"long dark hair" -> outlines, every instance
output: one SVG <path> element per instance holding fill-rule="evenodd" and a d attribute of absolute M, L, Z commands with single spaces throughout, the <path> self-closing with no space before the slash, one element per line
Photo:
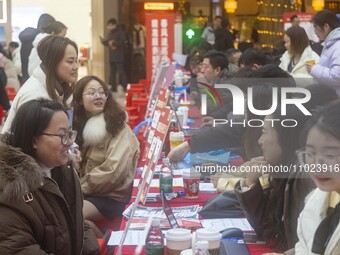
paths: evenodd
<path fill-rule="evenodd" d="M 77 44 L 66 37 L 55 36 L 53 35 L 49 35 L 42 39 L 38 45 L 37 50 L 39 56 L 42 61 L 42 66 L 44 71 L 46 75 L 46 84 L 47 92 L 51 99 L 59 101 L 59 96 L 56 91 L 61 95 L 63 95 L 63 102 L 66 106 L 66 101 L 72 94 L 73 88 L 73 84 L 65 83 L 60 83 L 57 74 L 57 68 L 61 60 L 63 59 L 67 45 L 72 45 L 78 54 L 78 49 Z"/>
<path fill-rule="evenodd" d="M 114 99 L 107 85 L 101 79 L 96 76 L 85 76 L 76 83 L 74 93 L 73 95 L 74 99 L 74 129 L 78 131 L 81 135 L 86 123 L 89 118 L 86 114 L 86 111 L 83 105 L 83 93 L 86 86 L 90 81 L 95 80 L 99 82 L 108 96 L 104 109 L 104 117 L 106 124 L 106 131 L 114 136 L 118 134 L 123 128 L 125 124 L 126 117 L 126 113 Z M 83 141 L 82 135 L 78 136 L 77 144 L 82 145 Z"/>
<path fill-rule="evenodd" d="M 339 140 L 340 140 L 340 100 L 336 100 L 325 106 L 319 109 L 307 123 L 305 128 L 301 137 L 301 146 L 305 146 L 308 134 L 310 130 L 314 127 L 315 127 L 322 132 L 327 133 L 331 135 L 335 138 Z"/>
<path fill-rule="evenodd" d="M 67 116 L 67 114 L 63 107 L 59 102 L 46 99 L 35 99 L 22 104 L 19 108 L 12 123 L 11 127 L 9 132 L 4 135 L 3 141 L 10 145 L 14 147 L 19 148 L 26 154 L 36 158 L 36 151 L 33 147 L 33 138 L 40 135 L 48 126 L 53 116 L 56 112 L 63 111 Z"/>
<path fill-rule="evenodd" d="M 321 11 L 316 13 L 312 18 L 312 23 L 317 26 L 323 29 L 324 25 L 327 24 L 330 26 L 331 30 L 333 30 L 338 27 L 340 26 L 340 25 L 335 14 L 328 10 L 323 10 Z"/>
<path fill-rule="evenodd" d="M 310 116 L 304 114 L 294 105 L 288 105 L 286 111 L 286 115 L 281 115 L 281 109 L 279 108 L 271 115 L 272 119 L 278 119 L 274 123 L 274 128 L 277 134 L 279 145 L 282 151 L 281 160 L 282 161 L 277 163 L 283 166 L 295 165 L 297 162 L 295 151 L 300 148 L 299 139 L 305 124 L 310 118 Z M 284 198 L 285 190 L 288 179 L 289 173 L 284 173 L 280 172 L 281 176 L 271 175 L 268 191 L 269 198 L 266 210 L 269 212 L 267 219 L 265 222 L 263 227 L 264 231 L 263 236 L 272 240 L 275 236 L 275 247 L 282 249 L 286 249 L 286 239 L 284 226 L 282 221 L 282 217 L 284 213 Z M 297 124 L 295 127 L 283 127 L 280 122 L 286 119 L 292 119 L 296 120 Z M 291 126 L 294 123 L 290 122 Z"/>
<path fill-rule="evenodd" d="M 269 109 L 272 104 L 272 93 L 273 87 L 278 88 L 279 92 L 278 100 L 280 101 L 280 87 L 296 87 L 296 83 L 290 74 L 284 71 L 280 68 L 272 64 L 268 64 L 261 67 L 253 72 L 249 73 L 248 79 L 241 79 L 242 85 L 238 86 L 244 91 L 249 87 L 253 87 L 253 104 L 256 109 L 260 110 L 264 110 Z M 262 155 L 262 151 L 260 147 L 257 142 L 261 134 L 262 128 L 251 127 L 247 127 L 243 139 L 243 143 L 246 155 L 248 159 Z M 263 120 L 265 116 L 259 116 L 252 114 L 248 109 L 247 114 L 247 119 L 259 119 Z"/>

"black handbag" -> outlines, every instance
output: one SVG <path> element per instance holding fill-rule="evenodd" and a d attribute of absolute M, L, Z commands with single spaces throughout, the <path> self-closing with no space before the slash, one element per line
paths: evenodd
<path fill-rule="evenodd" d="M 233 189 L 230 191 L 226 191 L 210 198 L 205 202 L 202 208 L 199 213 L 204 219 L 228 218 L 245 218 L 245 216 L 240 205 L 238 200 Z"/>

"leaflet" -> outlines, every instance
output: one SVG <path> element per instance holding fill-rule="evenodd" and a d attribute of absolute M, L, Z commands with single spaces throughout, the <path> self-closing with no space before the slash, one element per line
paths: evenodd
<path fill-rule="evenodd" d="M 135 212 L 134 217 L 135 218 L 143 218 L 156 217 L 162 219 L 166 219 L 166 215 L 165 215 L 163 207 L 148 207 L 140 205 L 138 205 Z M 190 206 L 172 207 L 172 212 L 173 212 L 176 219 L 186 218 L 197 219 L 198 219 L 198 213 L 201 207 L 198 205 L 192 205 Z M 129 218 L 131 214 L 131 213 L 134 203 L 132 203 L 123 213 L 123 217 Z"/>
<path fill-rule="evenodd" d="M 254 230 L 251 226 L 246 218 L 222 218 L 220 219 L 207 219 L 200 221 L 202 222 L 202 226 L 205 228 L 213 229 L 219 231 L 229 228 L 238 228 L 246 232 L 254 232 Z"/>

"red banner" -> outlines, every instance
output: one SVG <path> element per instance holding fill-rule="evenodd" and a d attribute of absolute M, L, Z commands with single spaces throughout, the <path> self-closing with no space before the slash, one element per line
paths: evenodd
<path fill-rule="evenodd" d="M 147 13 L 146 16 L 146 74 L 148 80 L 152 80 L 152 76 L 156 67 L 163 62 L 167 62 L 171 61 L 174 50 L 174 27 L 176 15 L 175 13 Z"/>
<path fill-rule="evenodd" d="M 163 88 L 161 89 L 155 105 L 155 110 L 151 119 L 151 123 L 149 131 L 145 145 L 144 155 L 141 156 L 145 159 L 144 165 L 141 177 L 138 188 L 142 190 L 140 201 L 145 205 L 147 195 L 149 190 L 156 166 L 162 150 L 164 141 L 168 131 L 170 120 L 172 116 L 172 111 L 165 107 L 169 94 L 169 90 Z M 142 186 L 144 178 L 145 179 L 144 186 Z"/>

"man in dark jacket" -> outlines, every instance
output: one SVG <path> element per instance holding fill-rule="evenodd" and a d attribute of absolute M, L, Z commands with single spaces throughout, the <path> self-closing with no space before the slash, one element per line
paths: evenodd
<path fill-rule="evenodd" d="M 229 31 L 230 25 L 229 21 L 227 20 L 223 20 L 221 16 L 216 16 L 214 22 L 215 24 L 216 22 L 215 29 L 215 43 L 214 48 L 218 51 L 220 51 L 224 52 L 229 49 L 234 48 L 233 37 L 232 33 Z"/>
<path fill-rule="evenodd" d="M 39 18 L 37 26 L 37 28 L 28 27 L 23 30 L 19 35 L 19 38 L 21 42 L 21 49 L 20 51 L 22 67 L 22 83 L 23 83 L 29 78 L 28 69 L 28 62 L 29 56 L 33 47 L 33 42 L 35 38 L 38 34 L 42 32 L 46 32 L 46 29 L 51 26 L 51 24 L 56 20 L 51 15 L 47 14 L 42 14 Z"/>
<path fill-rule="evenodd" d="M 206 88 L 202 83 L 210 85 L 211 87 L 215 87 L 215 84 L 224 84 L 228 83 L 228 79 L 230 78 L 232 74 L 228 68 L 228 61 L 226 57 L 222 52 L 211 50 L 206 53 L 203 57 L 203 68 L 202 66 L 200 77 L 196 75 L 191 77 L 190 84 L 190 97 L 197 105 L 201 106 L 201 95 L 205 93 Z M 207 97 L 207 113 L 209 114 L 219 109 L 222 105 L 216 103 L 209 97 Z M 220 89 L 216 89 L 220 96 L 223 104 L 227 104 L 231 99 L 230 93 Z"/>
<path fill-rule="evenodd" d="M 124 51 L 126 40 L 125 32 L 119 27 L 118 27 L 116 19 L 112 18 L 107 21 L 107 29 L 110 30 L 106 38 L 100 38 L 103 45 L 108 46 L 109 48 L 110 73 L 110 78 L 111 90 L 116 93 L 117 89 L 117 85 L 116 76 L 118 70 L 119 77 L 119 81 L 125 91 L 127 86 L 127 80 L 124 68 Z"/>

